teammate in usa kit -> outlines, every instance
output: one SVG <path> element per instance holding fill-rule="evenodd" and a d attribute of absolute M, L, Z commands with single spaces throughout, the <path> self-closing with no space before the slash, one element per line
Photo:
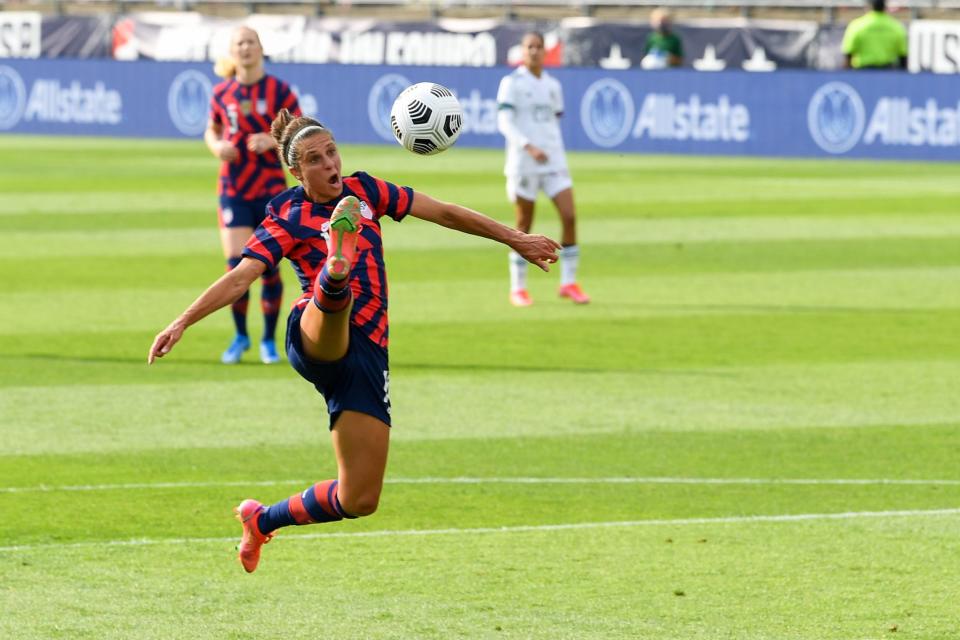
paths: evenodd
<path fill-rule="evenodd" d="M 148 354 L 148 363 L 169 353 L 188 327 L 238 298 L 255 279 L 287 257 L 298 276 L 304 294 L 294 303 L 288 320 L 286 349 L 291 366 L 325 397 L 338 469 L 337 478 L 323 481 L 268 507 L 253 499 L 244 500 L 235 510 L 244 527 L 238 557 L 247 572 L 256 570 L 262 547 L 280 527 L 338 520 L 373 514 L 378 505 L 386 466 L 391 421 L 389 392 L 387 284 L 380 222 L 386 217 L 399 222 L 409 215 L 455 230 L 499 241 L 546 272 L 561 245 L 546 237 L 521 232 L 457 204 L 443 202 L 361 172 L 343 177 L 339 152 L 332 133 L 315 120 L 281 111 L 272 129 L 288 167 L 301 184 L 270 200 L 267 216 L 246 244 L 240 264 L 217 280 L 155 339 Z"/>
<path fill-rule="evenodd" d="M 239 264 L 244 244 L 263 219 L 267 202 L 287 188 L 285 175 L 269 125 L 280 110 L 285 108 L 296 114 L 300 112 L 296 96 L 285 82 L 265 73 L 262 47 L 257 32 L 247 27 L 238 27 L 231 36 L 230 57 L 217 63 L 216 72 L 226 79 L 213 89 L 210 107 L 210 117 L 204 138 L 211 153 L 222 161 L 219 178 L 219 223 L 222 246 L 229 270 Z M 267 364 L 278 361 L 275 339 L 283 288 L 279 270 L 269 269 L 262 276 L 261 307 L 264 318 L 264 330 L 260 346 L 260 359 Z M 236 364 L 250 347 L 247 325 L 248 292 L 231 306 L 236 335 L 220 359 L 226 364 Z"/>
<path fill-rule="evenodd" d="M 564 109 L 561 84 L 544 70 L 544 39 L 541 33 L 529 32 L 522 39 L 523 64 L 501 81 L 498 92 L 498 128 L 505 138 L 506 154 L 505 170 L 508 199 L 515 204 L 517 229 L 529 233 L 533 222 L 535 201 L 541 189 L 553 202 L 562 222 L 562 248 L 560 253 L 561 281 L 559 295 L 581 305 L 590 301 L 578 284 L 576 278 L 579 259 L 579 249 L 576 238 L 575 208 L 571 180 L 558 120 Z M 516 306 L 529 306 L 532 302 L 526 283 L 526 261 L 514 251 L 509 256 L 511 283 L 510 301 Z"/>

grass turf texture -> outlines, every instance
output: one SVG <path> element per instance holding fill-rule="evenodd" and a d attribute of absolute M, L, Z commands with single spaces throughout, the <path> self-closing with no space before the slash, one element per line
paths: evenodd
<path fill-rule="evenodd" d="M 226 310 L 191 328 L 171 356 L 150 369 L 143 363 L 152 337 L 222 271 L 215 219 L 215 163 L 199 142 L 0 137 L 3 295 L 0 304 L 0 638 L 336 637 L 341 638 L 583 638 L 838 639 L 955 637 L 960 515 L 935 511 L 960 507 L 960 392 L 960 222 L 955 165 L 646 157 L 572 154 L 582 240 L 582 282 L 595 301 L 583 308 L 555 299 L 557 273 L 531 275 L 532 309 L 508 307 L 505 249 L 414 220 L 383 224 L 391 284 L 392 393 L 396 425 L 381 511 L 367 520 L 284 530 L 267 548 L 257 574 L 244 575 L 232 551 L 239 531 L 230 509 L 247 495 L 273 502 L 335 472 L 321 399 L 285 365 L 218 365 L 232 329 Z M 362 169 L 509 220 L 497 153 L 454 148 L 439 158 L 415 159 L 397 147 L 346 147 L 344 172 Z M 892 511 L 902 515 L 782 521 L 748 517 Z M 536 229 L 556 235 L 556 215 L 541 201 Z M 260 330 L 254 287 L 250 329 Z M 689 482 L 708 479 L 756 479 L 754 483 Z M 512 477 L 566 480 L 546 483 L 511 482 Z M 888 480 L 857 484 L 828 482 L 839 479 Z M 297 286 L 286 269 L 287 301 Z M 26 147 L 43 165 L 21 161 Z"/>

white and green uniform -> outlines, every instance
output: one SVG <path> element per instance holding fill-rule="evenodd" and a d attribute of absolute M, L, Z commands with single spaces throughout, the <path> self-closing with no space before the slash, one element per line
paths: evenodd
<path fill-rule="evenodd" d="M 564 146 L 559 125 L 559 117 L 564 109 L 562 90 L 559 82 L 544 70 L 538 78 L 525 67 L 521 66 L 501 80 L 498 92 L 498 128 L 505 137 L 506 160 L 504 172 L 508 180 L 508 191 L 513 201 L 517 195 L 534 201 L 540 188 L 551 198 L 571 185 Z M 528 143 L 540 148 L 548 156 L 545 163 L 537 163 L 523 147 Z"/>

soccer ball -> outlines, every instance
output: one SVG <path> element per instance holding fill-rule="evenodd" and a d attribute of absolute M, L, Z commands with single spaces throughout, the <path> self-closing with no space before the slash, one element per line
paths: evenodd
<path fill-rule="evenodd" d="M 392 107 L 390 119 L 393 132 L 398 142 L 406 149 L 420 155 L 432 155 L 446 150 L 456 141 L 462 129 L 463 115 L 460 103 L 450 90 L 440 84 L 425 82 L 409 86 L 399 94 Z"/>

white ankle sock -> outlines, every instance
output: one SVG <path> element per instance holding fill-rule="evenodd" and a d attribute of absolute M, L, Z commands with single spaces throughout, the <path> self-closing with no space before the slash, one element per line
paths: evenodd
<path fill-rule="evenodd" d="M 526 289 L 527 261 L 514 251 L 509 251 L 509 265 L 511 288 L 511 292 Z"/>
<path fill-rule="evenodd" d="M 561 270 L 561 286 L 575 283 L 580 254 L 578 245 L 569 245 L 561 248 L 559 253 L 560 259 L 559 259 Z"/>

